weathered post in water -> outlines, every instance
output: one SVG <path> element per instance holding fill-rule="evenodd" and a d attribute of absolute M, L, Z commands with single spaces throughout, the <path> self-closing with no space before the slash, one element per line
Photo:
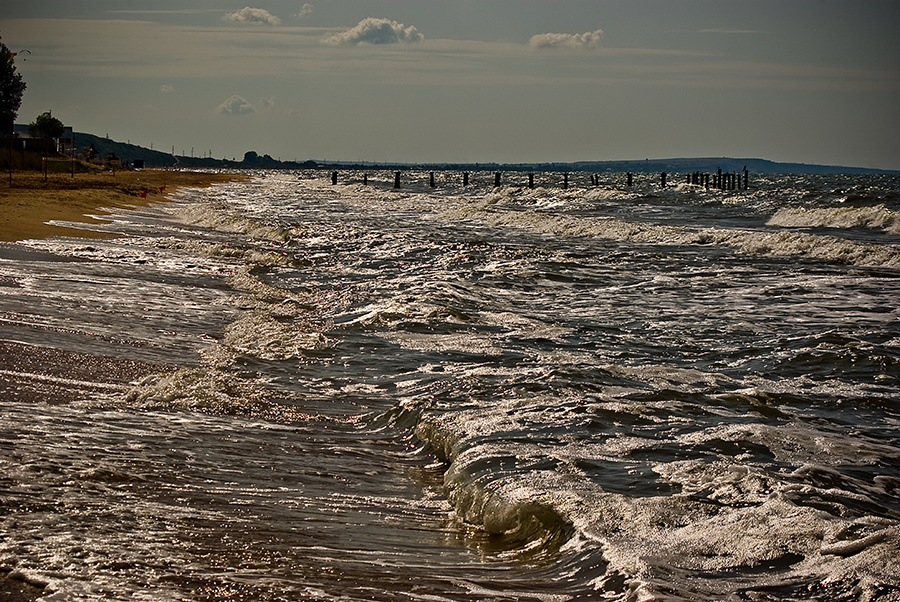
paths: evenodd
<path fill-rule="evenodd" d="M 430 172 L 430 186 L 431 188 L 435 188 L 435 186 L 434 171 Z"/>
<path fill-rule="evenodd" d="M 667 176 L 666 172 L 662 172 L 661 175 L 661 187 L 666 187 L 666 176 Z"/>
<path fill-rule="evenodd" d="M 532 189 L 534 188 L 534 173 L 529 173 L 529 177 L 528 175 L 529 181 L 529 188 Z"/>
<path fill-rule="evenodd" d="M 631 172 L 627 172 L 627 186 L 629 187 L 633 186 L 633 175 Z"/>
<path fill-rule="evenodd" d="M 501 183 L 501 172 L 495 172 L 495 183 L 495 187 L 500 187 Z"/>
<path fill-rule="evenodd" d="M 337 184 L 338 177 L 338 173 L 337 171 L 333 171 L 331 175 L 332 186 Z"/>
<path fill-rule="evenodd" d="M 396 171 L 394 175 L 394 183 L 393 188 L 395 189 L 399 189 L 400 187 L 400 177 L 401 173 L 400 171 Z"/>
<path fill-rule="evenodd" d="M 565 171 L 564 176 L 563 188 L 566 189 L 568 188 L 568 179 L 569 175 L 567 171 L 566 173 Z"/>
<path fill-rule="evenodd" d="M 469 184 L 469 173 L 467 172 L 463 172 L 463 186 L 468 186 Z"/>
<path fill-rule="evenodd" d="M 368 177 L 367 173 L 364 173 L 363 178 L 363 184 L 366 185 L 368 184 L 367 179 L 368 181 Z"/>

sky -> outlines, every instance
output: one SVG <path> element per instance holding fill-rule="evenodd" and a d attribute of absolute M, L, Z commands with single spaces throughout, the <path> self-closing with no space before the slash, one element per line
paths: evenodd
<path fill-rule="evenodd" d="M 17 122 L 29 123 L 46 110 L 74 129 L 177 154 L 241 159 L 250 150 L 284 160 L 407 162 L 558 162 L 724 156 L 900 170 L 900 0 L 239 0 L 235 2 L 176 0 L 0 0 L 0 38 L 16 55 L 16 66 L 27 84 Z"/>

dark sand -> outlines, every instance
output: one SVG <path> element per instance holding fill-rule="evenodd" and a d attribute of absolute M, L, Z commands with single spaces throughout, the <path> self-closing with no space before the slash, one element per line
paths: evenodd
<path fill-rule="evenodd" d="M 45 588 L 41 585 L 36 585 L 31 583 L 19 573 L 0 568 L 0 601 L 7 602 L 29 602 L 37 599 L 45 593 Z"/>
<path fill-rule="evenodd" d="M 116 390 L 126 391 L 136 381 L 148 375 L 173 371 L 175 367 L 99 356 L 18 343 L 0 341 L 0 400 L 23 402 L 65 403 Z"/>

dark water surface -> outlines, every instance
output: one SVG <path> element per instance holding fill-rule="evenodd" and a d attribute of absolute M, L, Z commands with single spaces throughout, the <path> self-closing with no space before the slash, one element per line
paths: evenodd
<path fill-rule="evenodd" d="M 584 185 L 493 188 L 491 174 L 476 174 L 468 188 L 446 173 L 431 190 L 427 174 L 410 174 L 401 191 L 391 190 L 392 174 L 345 174 L 336 187 L 321 172 L 259 173 L 252 181 L 181 193 L 175 204 L 119 214 L 105 229 L 121 235 L 112 240 L 57 239 L 0 246 L 0 566 L 45 584 L 46 600 L 899 600 L 900 583 L 900 178 L 883 176 L 759 177 L 749 191 L 724 192 L 687 187 Z"/>

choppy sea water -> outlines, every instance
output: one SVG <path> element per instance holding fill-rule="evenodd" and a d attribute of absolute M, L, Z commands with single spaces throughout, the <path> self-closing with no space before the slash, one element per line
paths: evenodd
<path fill-rule="evenodd" d="M 183 191 L 168 205 L 117 213 L 103 229 L 120 235 L 112 240 L 56 239 L 0 246 L 0 338 L 7 364 L 0 370 L 0 568 L 45 585 L 45 600 L 899 600 L 900 591 L 900 178 L 892 176 L 751 176 L 751 190 L 724 192 L 684 184 L 662 189 L 648 179 L 628 189 L 621 175 L 604 174 L 598 187 L 575 175 L 564 190 L 558 174 L 538 174 L 536 189 L 512 173 L 495 189 L 492 174 L 476 174 L 465 188 L 458 173 L 441 173 L 432 189 L 426 173 L 404 174 L 403 189 L 392 190 L 392 174 L 342 174 L 338 186 L 324 172 L 258 173 L 251 181 Z"/>

